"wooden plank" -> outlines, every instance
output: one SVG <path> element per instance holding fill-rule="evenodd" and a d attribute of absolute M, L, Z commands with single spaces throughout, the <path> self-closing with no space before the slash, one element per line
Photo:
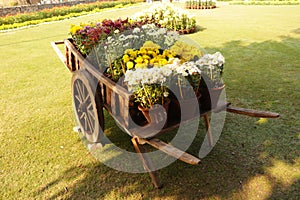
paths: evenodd
<path fill-rule="evenodd" d="M 246 115 L 252 117 L 270 118 L 277 118 L 281 115 L 280 114 L 272 112 L 265 111 L 261 111 L 249 109 L 233 107 L 232 106 L 228 106 L 226 110 L 229 112 L 239 114 Z"/>
<path fill-rule="evenodd" d="M 189 164 L 196 165 L 198 165 L 201 161 L 200 159 L 179 149 L 158 139 L 156 138 L 155 138 L 148 140 L 139 138 L 139 143 L 146 143 L 164 152 L 169 155 L 174 157 L 180 160 Z"/>
<path fill-rule="evenodd" d="M 208 137 L 208 140 L 210 147 L 213 147 L 214 142 L 211 130 L 209 117 L 208 114 L 208 113 L 204 115 L 205 124 L 207 137 Z"/>
<path fill-rule="evenodd" d="M 64 42 L 62 41 L 57 41 L 55 42 L 51 42 L 51 46 L 52 46 L 55 52 L 58 56 L 59 58 L 66 67 L 67 67 L 66 62 L 66 57 L 65 57 L 57 46 L 57 45 L 64 44 Z"/>
<path fill-rule="evenodd" d="M 157 171 L 154 170 L 154 167 L 152 162 L 150 158 L 144 153 L 146 152 L 142 145 L 139 144 L 138 140 L 139 139 L 135 137 L 131 139 L 134 147 L 140 158 L 143 164 L 143 166 L 146 172 L 148 172 L 151 178 L 152 182 L 156 188 L 160 189 L 162 186 L 162 184 L 161 184 L 157 174 Z"/>

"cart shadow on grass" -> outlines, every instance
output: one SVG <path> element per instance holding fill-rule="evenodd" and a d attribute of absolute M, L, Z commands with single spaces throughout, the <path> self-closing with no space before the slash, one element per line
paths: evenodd
<path fill-rule="evenodd" d="M 219 197 L 227 197 L 248 198 L 252 195 L 249 191 L 253 191 L 259 195 L 271 198 L 277 198 L 296 197 L 299 186 L 299 179 L 295 178 L 286 183 L 280 181 L 280 177 L 276 177 L 270 171 L 280 165 L 286 166 L 286 170 L 290 173 L 289 169 L 297 168 L 296 159 L 299 159 L 299 145 L 296 140 L 300 131 L 296 120 L 299 115 L 299 100 L 293 97 L 299 96 L 299 89 L 294 90 L 298 85 L 292 83 L 294 75 L 287 73 L 290 85 L 281 84 L 286 89 L 281 91 L 281 96 L 273 92 L 278 90 L 278 80 L 272 78 L 272 85 L 260 84 L 255 84 L 256 89 L 249 88 L 251 81 L 242 80 L 243 68 L 264 61 L 263 57 L 270 59 L 269 54 L 262 54 L 258 57 L 254 57 L 254 51 L 268 49 L 277 45 L 282 46 L 290 44 L 300 44 L 299 39 L 289 38 L 283 38 L 281 42 L 269 41 L 251 44 L 245 47 L 238 41 L 232 41 L 217 50 L 230 54 L 250 55 L 251 59 L 243 58 L 247 63 L 240 62 L 238 72 L 242 76 L 236 77 L 235 72 L 230 74 L 230 70 L 228 70 L 229 75 L 225 79 L 227 85 L 230 89 L 227 93 L 239 94 L 241 98 L 229 96 L 231 101 L 239 105 L 248 106 L 259 108 L 270 107 L 281 112 L 282 118 L 260 125 L 255 124 L 256 119 L 228 114 L 221 138 L 213 150 L 203 161 L 199 166 L 191 166 L 178 161 L 165 168 L 160 170 L 160 176 L 166 186 L 159 190 L 154 190 L 147 174 L 132 174 L 113 170 L 100 163 L 93 165 L 73 167 L 68 170 L 58 179 L 40 189 L 37 193 L 42 193 L 49 189 L 57 183 L 65 179 L 75 179 L 84 172 L 85 177 L 71 187 L 61 189 L 61 191 L 53 195 L 50 199 L 66 196 L 71 199 L 90 198 L 107 198 L 114 194 L 124 198 L 129 198 L 134 194 L 138 197 L 184 199 Z M 111 137 L 119 140 L 128 141 L 127 148 L 131 148 L 129 137 L 115 126 L 110 125 Z M 200 122 L 199 132 L 189 151 L 196 154 L 204 137 L 204 125 Z M 266 79 L 270 74 L 263 74 L 255 72 L 250 72 L 250 76 L 256 76 L 258 81 Z M 286 99 L 288 95 L 294 102 L 294 106 L 290 106 Z M 291 128 L 289 120 L 295 118 L 295 126 Z M 262 95 L 267 95 L 268 100 L 259 100 Z M 242 99 L 243 95 L 250 98 L 248 100 Z M 244 85 L 234 86 L 243 81 Z M 233 59 L 229 62 L 237 65 Z M 252 186 L 251 181 L 258 182 Z M 235 78 L 231 82 L 230 75 Z M 265 86 L 269 86 L 267 90 L 263 90 Z M 277 54 L 275 59 L 280 59 Z M 232 59 L 228 55 L 228 60 Z M 249 72 L 245 73 L 249 76 Z"/>

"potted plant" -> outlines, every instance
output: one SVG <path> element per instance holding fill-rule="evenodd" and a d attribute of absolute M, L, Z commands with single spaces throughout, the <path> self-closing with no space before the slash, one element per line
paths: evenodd
<path fill-rule="evenodd" d="M 217 52 L 213 54 L 206 54 L 198 60 L 197 59 L 196 63 L 199 67 L 202 73 L 202 80 L 201 85 L 199 90 L 202 95 L 200 99 L 201 108 L 205 110 L 210 110 L 216 107 L 219 100 L 220 95 L 222 91 L 225 87 L 225 85 L 222 80 L 222 76 L 225 60 L 224 56 L 219 52 Z"/>
<path fill-rule="evenodd" d="M 168 98 L 169 94 L 168 88 L 165 85 L 172 73 L 170 69 L 166 67 L 154 67 L 152 68 L 138 68 L 133 70 L 129 70 L 126 72 L 124 82 L 126 82 L 128 86 L 129 91 L 133 92 L 134 101 L 138 103 L 138 109 L 142 112 L 148 123 L 154 125 L 154 127 L 158 126 L 162 128 L 161 123 L 166 123 L 168 108 L 170 101 Z M 165 108 L 163 110 L 157 105 L 161 105 Z"/>
<path fill-rule="evenodd" d="M 172 91 L 176 95 L 171 99 L 174 103 L 176 112 L 184 119 L 192 118 L 196 113 L 196 109 L 198 108 L 198 100 L 200 96 L 199 89 L 201 78 L 201 71 L 197 66 L 194 61 L 190 61 L 182 63 L 181 59 L 175 58 L 171 64 L 166 65 L 171 69 L 173 73 L 171 87 L 172 87 Z M 182 113 L 179 111 L 184 111 Z"/>

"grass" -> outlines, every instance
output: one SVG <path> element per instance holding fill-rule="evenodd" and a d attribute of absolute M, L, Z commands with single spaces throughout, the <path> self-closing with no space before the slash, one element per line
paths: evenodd
<path fill-rule="evenodd" d="M 200 31 L 189 36 L 197 41 L 209 52 L 221 51 L 226 59 L 224 78 L 228 100 L 237 106 L 262 110 L 269 110 L 281 113 L 281 118 L 272 120 L 261 125 L 255 124 L 258 119 L 231 114 L 227 114 L 225 126 L 219 141 L 211 153 L 203 159 L 201 166 L 192 166 L 178 161 L 158 172 L 166 186 L 160 190 L 153 189 L 148 174 L 131 174 L 110 169 L 91 156 L 82 143 L 76 133 L 72 131 L 74 120 L 71 104 L 71 75 L 63 66 L 50 46 L 50 42 L 63 39 L 68 37 L 69 25 L 96 19 L 125 17 L 142 9 L 136 8 L 113 11 L 41 25 L 35 27 L 0 34 L 0 119 L 0 199 L 297 199 L 299 194 L 300 178 L 300 113 L 300 87 L 299 80 L 300 68 L 299 51 L 300 47 L 299 6 L 224 6 L 211 10 L 189 10 L 196 15 Z M 107 133 L 125 148 L 131 149 L 130 138 L 116 127 L 110 117 L 106 116 Z M 190 152 L 197 154 L 203 138 L 203 120 L 201 120 L 199 133 Z"/>

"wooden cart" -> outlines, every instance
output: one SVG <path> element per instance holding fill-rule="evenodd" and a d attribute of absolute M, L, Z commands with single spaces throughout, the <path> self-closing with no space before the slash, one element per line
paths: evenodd
<path fill-rule="evenodd" d="M 100 143 L 102 142 L 104 127 L 104 118 L 103 109 L 107 110 L 124 131 L 132 137 L 132 142 L 135 149 L 139 155 L 144 167 L 145 171 L 149 173 L 153 183 L 156 188 L 160 188 L 161 184 L 152 166 L 151 160 L 143 154 L 144 150 L 143 145 L 148 144 L 164 152 L 169 155 L 189 164 L 196 165 L 200 163 L 200 159 L 173 146 L 158 139 L 157 136 L 163 132 L 167 132 L 179 127 L 181 120 L 172 120 L 168 121 L 166 126 L 157 134 L 153 135 L 153 129 L 145 129 L 141 132 L 131 124 L 129 103 L 131 95 L 128 91 L 105 76 L 101 73 L 89 62 L 78 51 L 70 39 L 66 39 L 65 41 L 53 42 L 51 44 L 57 54 L 66 67 L 72 72 L 72 88 L 73 108 L 81 130 L 86 136 L 89 141 Z M 211 145 L 213 144 L 213 138 L 210 129 L 210 112 L 216 112 L 223 111 L 255 117 L 270 118 L 277 118 L 280 114 L 233 107 L 229 103 L 220 101 L 213 110 L 201 111 L 200 116 L 204 118 L 208 138 Z M 63 55 L 57 45 L 64 44 L 65 51 L 65 55 Z"/>

